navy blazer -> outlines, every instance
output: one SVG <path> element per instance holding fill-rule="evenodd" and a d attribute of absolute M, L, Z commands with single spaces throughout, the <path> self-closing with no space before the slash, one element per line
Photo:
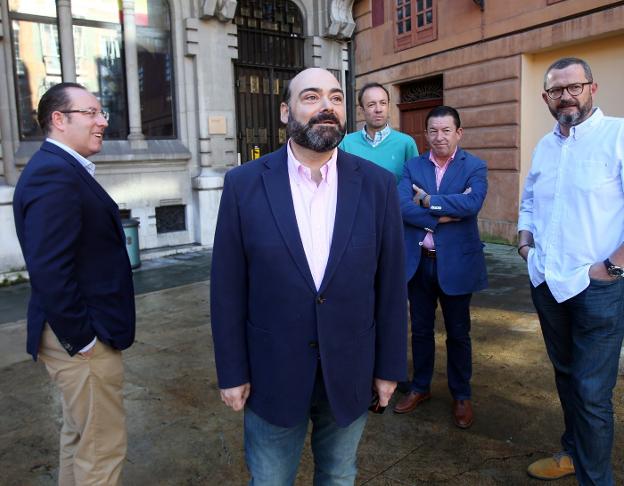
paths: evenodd
<path fill-rule="evenodd" d="M 339 425 L 346 426 L 366 411 L 370 403 L 373 377 L 394 381 L 406 379 L 406 290 L 403 278 L 404 255 L 402 226 L 395 179 L 391 173 L 365 160 L 338 150 L 337 163 L 338 187 L 335 223 L 329 258 L 320 290 L 316 290 L 299 234 L 291 192 L 287 164 L 287 151 L 285 147 L 226 173 L 214 243 L 211 284 L 211 314 L 216 363 L 220 388 L 229 388 L 251 382 L 251 392 L 247 404 L 254 412 L 273 424 L 289 427 L 299 423 L 308 416 L 319 359 L 333 416 Z"/>
<path fill-rule="evenodd" d="M 406 277 L 408 282 L 417 270 L 421 256 L 421 243 L 425 237 L 428 228 L 433 230 L 437 259 L 437 269 L 440 288 L 446 295 L 460 295 L 474 292 L 487 288 L 487 274 L 484 255 L 477 222 L 477 215 L 483 204 L 487 191 L 487 167 L 485 162 L 458 147 L 455 158 L 450 164 L 441 182 L 440 189 L 436 189 L 435 166 L 429 159 L 429 151 L 405 162 L 403 177 L 398 187 L 405 232 L 406 256 Z M 413 201 L 414 194 L 413 183 L 431 195 L 430 208 L 423 208 Z M 439 216 L 448 216 L 461 219 L 460 221 L 438 224 Z M 468 187 L 472 188 L 470 194 L 462 194 Z"/>
<path fill-rule="evenodd" d="M 132 274 L 117 205 L 97 182 L 72 155 L 52 143 L 44 142 L 28 163 L 19 179 L 14 193 L 13 206 L 17 234 L 27 266 L 32 291 L 28 309 L 27 351 L 36 359 L 43 327 L 47 321 L 66 351 L 72 356 L 95 338 L 117 349 L 126 349 L 135 339 L 135 312 Z"/>

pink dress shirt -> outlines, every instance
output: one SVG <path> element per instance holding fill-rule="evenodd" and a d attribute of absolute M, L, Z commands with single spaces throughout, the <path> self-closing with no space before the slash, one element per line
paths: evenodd
<path fill-rule="evenodd" d="M 444 166 L 440 166 L 434 156 L 432 151 L 430 151 L 429 160 L 433 163 L 435 168 L 436 186 L 436 190 L 439 190 L 442 179 L 445 173 L 452 161 L 453 161 L 457 151 L 457 147 L 448 161 Z M 435 249 L 435 245 L 433 236 L 433 232 L 427 232 L 425 237 L 422 242 L 422 247 L 429 249 Z"/>
<path fill-rule="evenodd" d="M 289 140 L 287 149 L 288 159 L 288 169 L 291 191 L 295 213 L 300 236 L 313 279 L 318 290 L 323 279 L 329 255 L 332 239 L 335 220 L 338 181 L 337 176 L 337 152 L 336 148 L 327 163 L 321 167 L 322 180 L 318 186 L 312 179 L 310 169 L 299 162 L 295 157 L 291 149 Z"/>

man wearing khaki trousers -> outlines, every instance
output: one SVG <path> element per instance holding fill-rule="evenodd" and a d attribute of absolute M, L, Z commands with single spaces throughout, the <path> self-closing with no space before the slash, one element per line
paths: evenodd
<path fill-rule="evenodd" d="M 117 205 L 94 178 L 95 165 L 86 158 L 100 152 L 108 117 L 95 96 L 77 83 L 61 83 L 50 88 L 42 97 L 38 107 L 38 121 L 47 138 L 26 166 L 16 186 L 13 204 L 16 229 L 29 274 L 32 291 L 28 311 L 27 351 L 36 359 L 40 357 L 62 394 L 63 422 L 60 441 L 59 486 L 104 486 L 118 485 L 127 445 L 123 396 L 123 367 L 121 351 L 134 342 L 135 314 L 132 275 Z"/>

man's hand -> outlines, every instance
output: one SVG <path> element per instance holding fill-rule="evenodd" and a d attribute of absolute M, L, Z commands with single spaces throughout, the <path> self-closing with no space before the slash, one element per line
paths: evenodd
<path fill-rule="evenodd" d="M 389 381 L 375 378 L 373 384 L 373 388 L 377 393 L 379 397 L 379 405 L 382 407 L 386 407 L 390 400 L 397 385 L 397 382 L 393 381 Z"/>
<path fill-rule="evenodd" d="M 98 344 L 96 343 L 95 345 L 91 347 L 88 351 L 79 353 L 82 357 L 89 359 L 93 356 L 95 348 Z"/>
<path fill-rule="evenodd" d="M 531 247 L 527 245 L 525 246 L 523 246 L 518 252 L 521 257 L 525 262 L 527 261 L 529 252 Z"/>
<path fill-rule="evenodd" d="M 589 277 L 596 280 L 611 281 L 616 279 L 619 277 L 613 277 L 609 275 L 603 262 L 596 262 L 590 266 L 589 271 Z"/>
<path fill-rule="evenodd" d="M 235 411 L 239 411 L 243 409 L 247 399 L 250 393 L 250 383 L 246 383 L 236 387 L 225 389 L 221 389 L 220 392 L 221 398 L 224 403 Z"/>
<path fill-rule="evenodd" d="M 440 216 L 438 219 L 438 224 L 440 224 L 452 222 L 457 222 L 461 220 L 460 218 L 456 218 L 448 216 Z"/>

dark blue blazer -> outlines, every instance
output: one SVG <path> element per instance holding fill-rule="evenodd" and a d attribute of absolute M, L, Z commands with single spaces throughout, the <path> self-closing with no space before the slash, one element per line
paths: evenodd
<path fill-rule="evenodd" d="M 91 342 L 94 337 L 117 349 L 126 349 L 135 339 L 135 311 L 132 275 L 117 205 L 106 192 L 74 157 L 54 144 L 45 141 L 28 163 L 18 181 L 14 194 L 13 205 L 16 229 L 29 274 L 32 291 L 28 311 L 27 351 L 36 359 L 43 327 L 46 321 L 71 356 Z"/>
<path fill-rule="evenodd" d="M 436 189 L 435 169 L 428 152 L 409 160 L 405 163 L 403 176 L 398 187 L 405 232 L 406 256 L 406 277 L 408 282 L 417 270 L 421 256 L 421 243 L 426 234 L 426 228 L 433 230 L 437 257 L 437 268 L 439 284 L 443 292 L 449 295 L 460 295 L 474 292 L 487 288 L 487 275 L 484 255 L 477 224 L 477 215 L 483 204 L 487 191 L 487 167 L 485 162 L 458 147 L 455 158 L 450 164 L 441 182 L 440 189 Z M 413 201 L 414 192 L 412 184 L 424 189 L 431 197 L 430 208 L 422 208 Z M 439 216 L 459 217 L 461 221 L 438 224 Z M 468 187 L 472 188 L 470 194 L 462 194 Z"/>
<path fill-rule="evenodd" d="M 402 226 L 395 179 L 391 173 L 365 160 L 339 150 L 337 158 L 338 188 L 335 224 L 328 262 L 320 290 L 316 290 L 299 234 L 290 187 L 287 165 L 287 151 L 285 146 L 280 150 L 227 172 L 220 205 L 213 254 L 211 286 L 211 314 L 216 363 L 220 388 L 230 388 L 251 382 L 251 393 L 247 403 L 254 412 L 273 424 L 289 428 L 307 418 L 319 360 L 333 415 L 339 425 L 346 426 L 366 411 L 370 403 L 373 377 L 396 381 L 406 379 L 406 289 L 403 278 L 404 255 Z"/>

